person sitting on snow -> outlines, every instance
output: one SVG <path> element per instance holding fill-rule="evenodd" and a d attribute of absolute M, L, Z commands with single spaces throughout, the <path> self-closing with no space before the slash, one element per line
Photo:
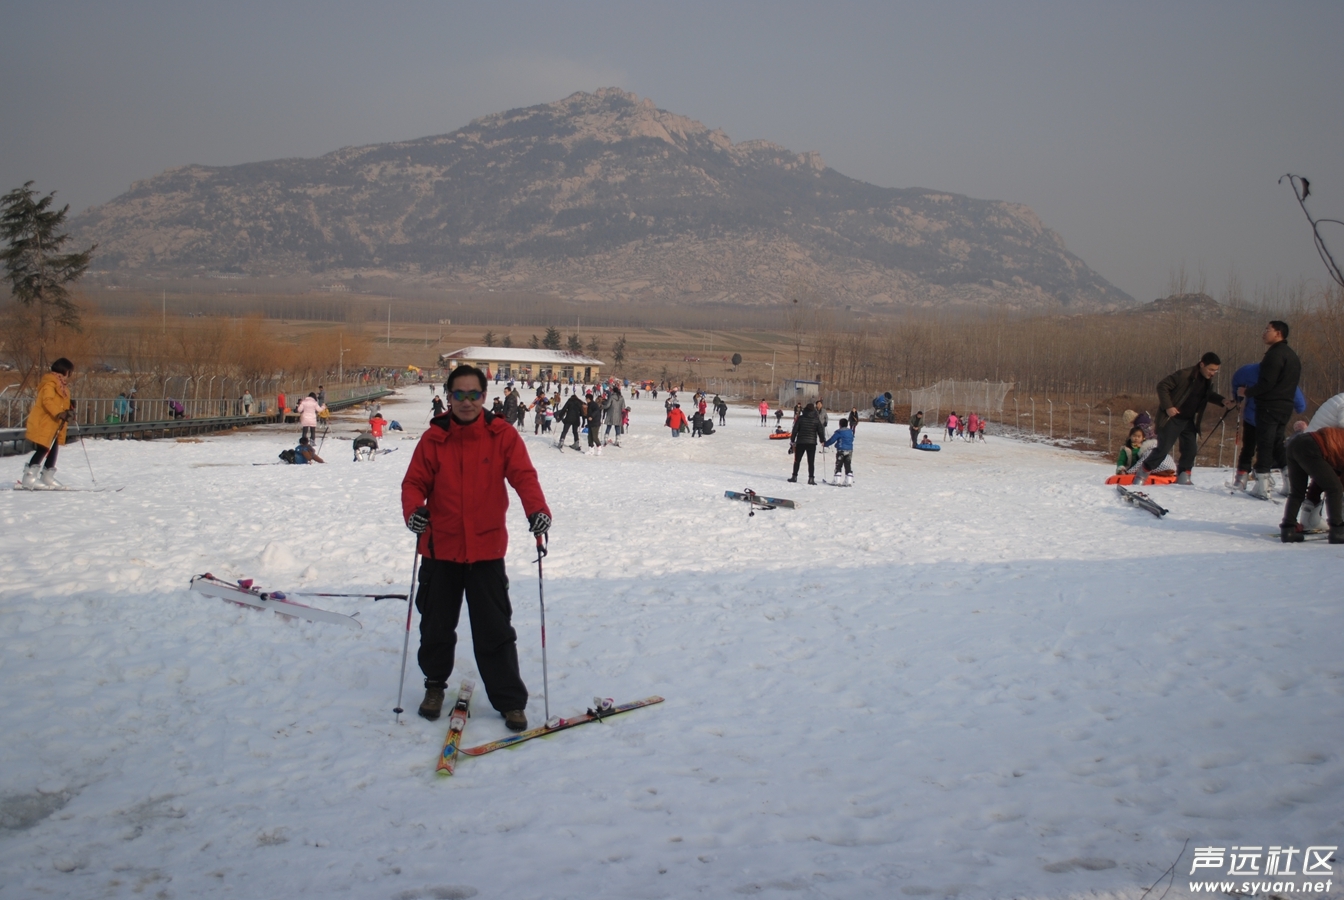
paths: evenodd
<path fill-rule="evenodd" d="M 928 435 L 923 435 L 919 443 L 922 446 L 932 446 L 932 441 Z"/>
<path fill-rule="evenodd" d="M 301 437 L 298 445 L 295 450 L 294 459 L 294 464 L 323 463 L 325 462 L 316 452 L 310 443 L 307 437 Z"/>
<path fill-rule="evenodd" d="M 1141 427 L 1133 427 L 1130 432 L 1125 443 L 1120 450 L 1116 463 L 1116 474 L 1131 474 L 1143 458 L 1144 454 L 1141 448 L 1144 441 L 1144 433 Z"/>

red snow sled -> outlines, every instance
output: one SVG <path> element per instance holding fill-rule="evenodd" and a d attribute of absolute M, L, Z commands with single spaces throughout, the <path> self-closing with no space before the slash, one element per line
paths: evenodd
<path fill-rule="evenodd" d="M 1144 483 L 1146 485 L 1165 485 L 1174 484 L 1178 478 L 1175 474 L 1150 474 Z M 1133 485 L 1135 474 L 1112 475 L 1106 479 L 1105 484 L 1110 485 Z"/>

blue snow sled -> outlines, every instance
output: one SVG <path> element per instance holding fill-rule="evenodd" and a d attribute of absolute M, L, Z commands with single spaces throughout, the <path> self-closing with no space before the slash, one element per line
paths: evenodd
<path fill-rule="evenodd" d="M 942 448 L 937 444 L 918 444 L 916 448 L 920 450 L 931 451 L 938 451 Z"/>

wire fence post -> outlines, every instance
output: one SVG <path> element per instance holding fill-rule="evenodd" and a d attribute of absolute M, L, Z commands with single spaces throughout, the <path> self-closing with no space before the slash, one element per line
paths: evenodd
<path fill-rule="evenodd" d="M 1047 396 L 1049 431 L 1048 436 L 1049 440 L 1053 440 L 1053 403 Z"/>
<path fill-rule="evenodd" d="M 1030 398 L 1031 406 L 1031 420 L 1033 437 L 1037 434 L 1036 428 L 1035 411 L 1035 403 L 1034 396 Z"/>
<path fill-rule="evenodd" d="M 1108 415 L 1107 424 L 1108 428 L 1107 435 L 1107 446 L 1108 454 L 1112 448 L 1113 450 L 1112 427 L 1112 410 L 1108 406 L 1107 411 Z"/>
<path fill-rule="evenodd" d="M 1067 402 L 1063 402 L 1066 407 L 1066 439 L 1071 439 L 1071 404 Z"/>

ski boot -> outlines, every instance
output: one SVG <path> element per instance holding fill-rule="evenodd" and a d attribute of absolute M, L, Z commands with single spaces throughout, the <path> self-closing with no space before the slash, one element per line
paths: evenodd
<path fill-rule="evenodd" d="M 527 730 L 528 723 L 524 710 L 510 710 L 501 713 L 505 721 L 506 726 L 510 731 L 517 732 L 521 732 Z"/>
<path fill-rule="evenodd" d="M 1132 483 L 1132 487 L 1137 488 L 1145 483 L 1150 474 L 1144 466 L 1140 464 L 1134 473 L 1134 477 Z"/>
<path fill-rule="evenodd" d="M 55 467 L 41 469 L 40 482 L 45 489 L 52 490 L 60 490 L 66 487 L 55 478 Z"/>
<path fill-rule="evenodd" d="M 1275 493 L 1282 497 L 1288 497 L 1290 490 L 1290 485 L 1282 470 L 1276 469 L 1271 471 L 1271 478 Z"/>
<path fill-rule="evenodd" d="M 1258 473 L 1255 479 L 1248 488 L 1248 494 L 1258 499 L 1265 500 L 1270 500 L 1270 491 L 1272 487 L 1271 480 L 1271 476 L 1267 473 Z"/>
<path fill-rule="evenodd" d="M 20 483 L 20 487 L 24 489 L 32 490 L 37 488 L 39 476 L 41 470 L 40 465 L 25 465 Z"/>
<path fill-rule="evenodd" d="M 845 486 L 852 486 L 854 483 L 854 475 L 851 473 L 845 474 L 844 483 Z"/>
<path fill-rule="evenodd" d="M 1301 529 L 1305 532 L 1312 532 L 1324 530 L 1321 505 L 1306 500 L 1301 507 L 1299 522 Z"/>
<path fill-rule="evenodd" d="M 1287 525 L 1280 524 L 1280 538 L 1282 543 L 1300 543 L 1305 541 L 1305 536 L 1300 527 L 1295 523 Z"/>
<path fill-rule="evenodd" d="M 1332 524 L 1329 528 L 1327 541 L 1331 544 L 1344 544 L 1344 524 Z"/>
<path fill-rule="evenodd" d="M 1247 487 L 1248 472 L 1239 470 L 1235 474 L 1231 487 L 1235 490 L 1245 490 Z"/>
<path fill-rule="evenodd" d="M 1190 473 L 1187 471 L 1183 471 L 1178 474 L 1176 483 L 1177 485 L 1192 486 L 1192 481 Z"/>
<path fill-rule="evenodd" d="M 808 482 L 806 482 L 810 485 L 814 485 L 815 487 L 816 483 L 815 478 L 809 475 Z"/>
<path fill-rule="evenodd" d="M 431 721 L 437 720 L 441 715 L 447 683 L 442 681 L 432 681 L 426 678 L 425 683 L 425 696 L 417 711 L 420 716 Z"/>

